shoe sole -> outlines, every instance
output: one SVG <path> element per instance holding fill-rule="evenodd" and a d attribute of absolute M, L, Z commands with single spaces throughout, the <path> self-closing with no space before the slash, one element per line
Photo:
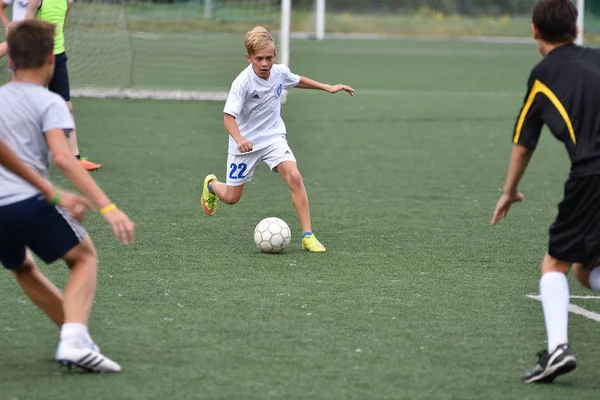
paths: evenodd
<path fill-rule="evenodd" d="M 326 249 L 314 251 L 312 251 L 309 249 L 303 246 L 302 248 L 303 250 L 308 251 L 314 253 L 325 253 L 326 251 Z"/>
<path fill-rule="evenodd" d="M 572 356 L 568 356 L 560 363 L 546 370 L 541 374 L 528 379 L 529 380 L 524 380 L 524 383 L 551 383 L 559 376 L 564 375 L 576 369 L 576 359 Z"/>
<path fill-rule="evenodd" d="M 121 371 L 105 371 L 95 370 L 91 368 L 78 363 L 71 360 L 63 359 L 57 359 L 56 361 L 61 365 L 69 369 L 70 370 L 78 370 L 82 372 L 91 373 L 103 374 L 106 373 L 118 373 Z"/>
<path fill-rule="evenodd" d="M 213 207 L 213 210 L 209 210 L 207 207 L 206 202 L 203 195 L 201 200 L 202 206 L 205 213 L 206 214 L 209 216 L 212 216 L 214 213 L 215 209 Z"/>
<path fill-rule="evenodd" d="M 92 373 L 101 373 L 101 371 L 97 371 L 86 367 L 70 360 L 62 359 L 64 360 L 57 360 L 58 363 L 63 366 L 69 369 L 70 370 L 79 370 L 83 372 Z"/>

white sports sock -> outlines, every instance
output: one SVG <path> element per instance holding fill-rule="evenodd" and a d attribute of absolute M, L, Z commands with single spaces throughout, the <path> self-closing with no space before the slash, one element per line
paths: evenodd
<path fill-rule="evenodd" d="M 591 272 L 589 275 L 589 283 L 592 289 L 597 292 L 600 292 L 600 266 L 596 266 Z"/>
<path fill-rule="evenodd" d="M 560 345 L 568 342 L 568 309 L 570 297 L 569 292 L 568 281 L 565 274 L 558 272 L 548 272 L 543 275 L 540 281 L 540 292 L 545 320 L 548 342 L 548 352 L 551 354 Z"/>
<path fill-rule="evenodd" d="M 71 343 L 76 342 L 87 343 L 90 337 L 88 331 L 87 326 L 83 324 L 77 323 L 64 323 L 61 328 L 61 333 L 60 335 L 61 341 Z"/>

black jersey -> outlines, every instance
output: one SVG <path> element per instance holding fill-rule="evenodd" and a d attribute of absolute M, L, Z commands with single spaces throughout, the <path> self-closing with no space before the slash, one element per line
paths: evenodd
<path fill-rule="evenodd" d="M 535 150 L 544 124 L 548 126 L 553 135 L 565 145 L 571 161 L 571 177 L 600 174 L 600 51 L 570 44 L 560 46 L 551 51 L 532 71 L 528 83 L 528 89 L 522 109 L 516 122 L 512 141 Z"/>

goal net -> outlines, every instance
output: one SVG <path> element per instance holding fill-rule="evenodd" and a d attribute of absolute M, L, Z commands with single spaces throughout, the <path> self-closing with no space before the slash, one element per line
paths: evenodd
<path fill-rule="evenodd" d="M 288 63 L 284 53 L 293 53 L 294 41 L 309 38 L 332 40 L 343 38 L 375 39 L 386 36 L 460 38 L 494 41 L 531 41 L 530 25 L 531 9 L 537 0 L 252 0 L 157 0 L 153 1 L 103 0 L 76 0 L 65 24 L 66 45 L 73 96 L 205 100 L 224 100 L 232 80 L 247 64 L 244 57 L 243 34 L 259 24 L 273 32 L 280 53 L 277 61 Z M 591 41 L 600 27 L 596 16 L 600 14 L 600 0 L 586 0 L 584 9 L 586 40 Z M 282 9 L 286 11 L 286 3 L 289 8 L 289 25 L 282 25 Z M 291 37 L 291 48 L 281 52 L 286 37 Z M 0 68 L 0 80 L 8 79 L 8 68 Z M 574 0 L 581 8 L 584 0 Z"/>

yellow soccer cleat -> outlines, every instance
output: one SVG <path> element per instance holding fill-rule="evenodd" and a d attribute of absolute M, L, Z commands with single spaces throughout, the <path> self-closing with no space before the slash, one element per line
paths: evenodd
<path fill-rule="evenodd" d="M 208 187 L 210 181 L 217 179 L 215 175 L 211 174 L 207 175 L 204 181 L 203 191 L 201 201 L 204 212 L 209 216 L 213 216 L 216 210 L 217 202 L 218 198 L 216 194 L 211 192 Z"/>
<path fill-rule="evenodd" d="M 315 236 L 314 234 L 310 234 L 302 238 L 302 246 L 303 250 L 307 250 L 311 252 L 320 253 L 326 252 L 326 248 L 321 244 Z"/>

